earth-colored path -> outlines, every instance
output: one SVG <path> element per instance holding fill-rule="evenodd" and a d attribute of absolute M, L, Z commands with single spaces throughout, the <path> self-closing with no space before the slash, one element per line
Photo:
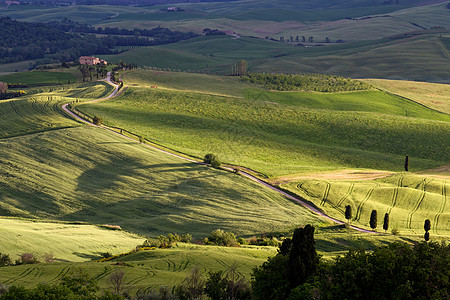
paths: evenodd
<path fill-rule="evenodd" d="M 239 170 L 238 173 L 254 181 L 283 195 L 287 198 L 297 203 L 310 210 L 316 214 L 328 220 L 338 224 L 346 224 L 341 221 L 331 217 L 322 212 L 313 206 L 305 202 L 299 198 L 289 194 L 278 188 L 246 172 Z M 99 126 L 92 123 L 88 121 L 77 115 L 67 108 L 69 104 L 64 104 L 62 107 L 65 112 L 72 117 L 77 120 L 88 125 L 97 127 L 101 127 L 130 140 L 137 142 L 137 141 L 118 132 L 112 130 L 105 126 Z M 174 156 L 187 161 L 199 164 L 205 164 L 204 162 L 181 156 L 148 144 L 143 143 L 143 145 L 151 148 L 166 154 Z M 114 83 L 110 80 L 110 74 L 109 72 L 106 81 L 115 87 L 114 91 L 106 97 L 99 99 L 92 100 L 84 103 L 93 103 L 98 102 L 109 99 L 117 95 L 119 90 L 119 86 Z M 370 233 L 378 233 L 376 232 L 357 227 L 352 225 L 351 228 L 361 232 Z M 234 169 L 230 167 L 224 167 L 223 169 L 230 171 L 234 171 Z"/>

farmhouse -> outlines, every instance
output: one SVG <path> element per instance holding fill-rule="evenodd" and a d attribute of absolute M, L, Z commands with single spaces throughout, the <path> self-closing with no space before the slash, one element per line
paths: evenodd
<path fill-rule="evenodd" d="M 94 65 L 101 64 L 105 65 L 108 63 L 104 60 L 102 60 L 96 57 L 82 56 L 79 59 L 79 63 L 83 65 Z"/>
<path fill-rule="evenodd" d="M 7 83 L 1 82 L 0 83 L 0 94 L 3 94 L 7 92 L 8 88 L 8 87 Z"/>

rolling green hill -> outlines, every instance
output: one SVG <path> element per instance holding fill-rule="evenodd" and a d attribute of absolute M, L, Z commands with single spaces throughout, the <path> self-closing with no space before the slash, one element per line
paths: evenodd
<path fill-rule="evenodd" d="M 250 84 L 241 97 L 221 95 L 226 87 L 212 94 L 194 92 L 196 84 L 192 84 L 191 91 L 130 87 L 122 96 L 111 101 L 80 106 L 81 110 L 91 115 L 100 115 L 107 124 L 128 129 L 151 140 L 182 152 L 201 157 L 210 152 L 217 154 L 223 161 L 252 168 L 269 176 L 342 168 L 367 168 L 400 171 L 403 167 L 404 154 L 413 157 L 415 170 L 425 169 L 447 163 L 449 159 L 449 116 L 426 108 L 418 104 L 380 92 L 370 91 L 332 95 L 290 92 L 286 98 L 282 92 L 259 91 Z M 140 83 L 146 77 L 150 85 L 158 82 L 158 72 L 147 71 L 141 75 L 126 75 L 125 82 L 132 84 L 135 76 Z M 228 79 L 222 82 L 235 93 L 242 87 L 239 83 L 236 90 Z M 197 85 L 202 85 L 204 76 L 199 74 Z M 180 73 L 171 73 L 162 77 L 172 76 L 177 78 Z M 409 142 L 421 140 L 420 144 Z"/>
<path fill-rule="evenodd" d="M 436 178 L 429 178 L 418 175 L 400 174 L 381 179 L 363 182 L 353 181 L 342 181 L 306 180 L 281 184 L 282 187 L 311 201 L 334 217 L 344 220 L 345 206 L 351 205 L 353 213 L 352 223 L 369 227 L 370 214 L 374 208 L 378 213 L 378 230 L 381 231 L 385 212 L 390 214 L 390 228 L 398 230 L 402 233 L 422 234 L 424 221 L 430 218 L 432 226 L 432 234 L 448 235 L 448 230 L 450 223 L 450 208 L 448 203 L 450 184 L 447 180 Z"/>
<path fill-rule="evenodd" d="M 4 216 L 18 216 L 30 218 L 71 221 L 118 225 L 129 231 L 149 235 L 161 234 L 170 232 L 189 233 L 196 237 L 203 237 L 218 228 L 241 234 L 253 234 L 285 230 L 304 223 L 321 224 L 320 219 L 302 207 L 287 200 L 282 196 L 236 175 L 181 160 L 148 148 L 102 129 L 78 127 L 1 140 L 1 197 L 0 214 Z"/>
<path fill-rule="evenodd" d="M 155 47 L 134 49 L 115 56 L 101 56 L 113 62 L 121 60 L 135 63 L 141 66 L 146 66 L 186 71 L 193 70 L 211 73 L 230 74 L 230 66 L 241 59 L 247 59 L 250 72 L 305 73 L 317 73 L 338 75 L 355 78 L 373 78 L 398 79 L 420 81 L 448 82 L 448 70 L 450 66 L 448 56 L 439 34 L 430 33 L 424 35 L 401 39 L 383 39 L 379 40 L 329 45 L 325 47 L 297 47 L 290 44 L 245 37 L 237 39 L 228 36 L 210 37 L 201 37 L 173 44 Z"/>
<path fill-rule="evenodd" d="M 103 253 L 108 252 L 115 255 L 121 253 L 129 251 L 138 245 L 143 243 L 145 239 L 140 236 L 119 230 L 111 230 L 93 225 L 77 223 L 64 223 L 44 222 L 33 220 L 27 220 L 11 218 L 0 218 L 0 226 L 2 231 L 0 253 L 9 255 L 14 262 L 22 253 L 31 253 L 41 261 L 44 261 L 43 256 L 46 254 L 53 254 L 55 262 L 81 262 L 101 258 Z M 0 282 L 5 283 L 1 278 Z M 0 267 L 0 272 L 4 270 Z"/>
<path fill-rule="evenodd" d="M 133 294 L 138 290 L 159 289 L 160 286 L 167 286 L 171 289 L 175 285 L 179 285 L 195 266 L 200 269 L 202 276 L 206 276 L 209 271 L 226 271 L 235 264 L 240 275 L 250 281 L 250 274 L 253 268 L 262 264 L 268 257 L 276 255 L 276 248 L 258 246 L 228 247 L 207 246 L 178 243 L 174 248 L 143 251 L 131 254 L 106 262 L 49 263 L 33 265 L 26 265 L 0 268 L 0 282 L 9 285 L 23 285 L 27 287 L 35 286 L 40 282 L 55 283 L 63 276 L 80 268 L 87 270 L 89 274 L 97 280 L 101 290 L 109 289 L 108 278 L 115 270 L 123 270 L 125 274 L 125 281 Z M 343 253 L 351 249 L 365 249 L 370 250 L 387 242 L 400 241 L 410 242 L 418 240 L 414 237 L 405 237 L 378 235 L 363 233 L 358 233 L 344 229 L 334 228 L 319 228 L 315 236 L 317 250 L 327 258 Z M 125 266 L 117 265 L 117 262 L 124 262 Z"/>

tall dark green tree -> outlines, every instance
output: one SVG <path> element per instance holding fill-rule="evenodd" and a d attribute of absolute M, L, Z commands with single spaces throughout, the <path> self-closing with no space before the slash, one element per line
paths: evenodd
<path fill-rule="evenodd" d="M 315 273 L 318 261 L 317 253 L 315 249 L 314 232 L 314 227 L 310 225 L 307 225 L 303 228 L 295 229 L 292 241 L 291 250 L 289 255 L 288 276 L 290 287 L 293 288 L 305 282 L 308 277 Z"/>
<path fill-rule="evenodd" d="M 348 221 L 348 226 L 350 223 L 350 221 L 352 217 L 352 207 L 349 205 L 347 205 L 345 211 L 345 217 Z"/>
<path fill-rule="evenodd" d="M 407 155 L 406 154 L 404 166 L 406 172 L 410 171 L 409 170 L 409 156 Z"/>
<path fill-rule="evenodd" d="M 372 210 L 370 218 L 370 226 L 372 229 L 376 229 L 377 225 L 377 212 L 376 210 Z"/>
<path fill-rule="evenodd" d="M 383 224 L 383 229 L 385 230 L 385 234 L 386 233 L 389 227 L 389 213 L 385 213 Z"/>
<path fill-rule="evenodd" d="M 425 241 L 429 241 L 429 232 L 431 228 L 431 221 L 428 219 L 426 219 L 424 223 L 424 227 L 425 233 L 424 237 Z"/>

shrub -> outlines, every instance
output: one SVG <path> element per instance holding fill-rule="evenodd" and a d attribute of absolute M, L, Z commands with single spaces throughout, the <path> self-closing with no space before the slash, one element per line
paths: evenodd
<path fill-rule="evenodd" d="M 206 154 L 203 160 L 205 164 L 206 163 L 209 164 L 213 167 L 219 167 L 221 164 L 220 160 L 213 154 Z"/>
<path fill-rule="evenodd" d="M 231 247 L 232 246 L 237 246 L 238 244 L 236 237 L 233 233 L 229 232 L 226 232 L 220 229 L 217 229 L 210 234 L 208 238 L 205 239 L 205 244 L 206 244 Z"/>
<path fill-rule="evenodd" d="M 101 256 L 104 258 L 109 258 L 113 256 L 112 253 L 108 252 L 103 252 L 105 253 L 101 253 Z"/>
<path fill-rule="evenodd" d="M 97 125 L 98 126 L 102 124 L 102 119 L 100 117 L 96 116 L 94 116 L 93 120 L 93 124 Z"/>
<path fill-rule="evenodd" d="M 4 254 L 0 253 L 0 267 L 7 266 L 11 266 L 13 264 L 11 260 L 11 259 L 8 254 Z"/>
<path fill-rule="evenodd" d="M 16 265 L 31 264 L 35 264 L 39 263 L 39 260 L 31 253 L 23 253 L 17 261 L 16 259 Z"/>

